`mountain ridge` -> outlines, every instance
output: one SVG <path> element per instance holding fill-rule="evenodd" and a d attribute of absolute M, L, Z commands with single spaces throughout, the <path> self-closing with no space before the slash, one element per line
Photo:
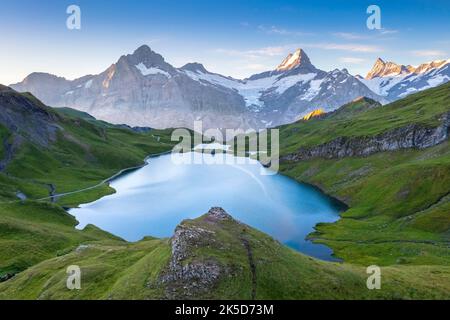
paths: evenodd
<path fill-rule="evenodd" d="M 394 101 L 416 92 L 440 85 L 450 80 L 450 59 L 446 60 L 436 60 L 423 63 L 416 67 L 409 65 L 401 65 L 391 61 L 386 62 L 378 58 L 371 69 L 368 73 L 365 78 L 359 77 L 357 78 L 374 92 L 384 97 L 390 101 Z"/>
<path fill-rule="evenodd" d="M 380 68 L 370 80 L 351 75 L 346 69 L 337 69 L 327 72 L 316 68 L 301 48 L 289 54 L 279 65 L 272 70 L 253 75 L 242 80 L 210 72 L 201 63 L 189 63 L 179 68 L 175 68 L 147 45 L 143 45 L 130 54 L 121 56 L 118 61 L 98 75 L 88 75 L 71 81 L 50 74 L 32 73 L 21 82 L 10 86 L 19 91 L 29 91 L 49 105 L 60 107 L 68 107 L 87 112 L 100 119 L 115 123 L 125 123 L 132 126 L 147 126 L 156 128 L 179 127 L 192 128 L 195 120 L 202 120 L 205 128 L 259 129 L 292 122 L 317 109 L 331 111 L 361 95 L 385 103 L 399 98 L 409 87 L 403 88 L 396 93 L 388 94 L 379 88 L 379 75 L 386 75 L 387 70 L 394 69 L 402 73 L 410 67 L 389 63 L 387 68 L 383 60 L 378 61 Z"/>
<path fill-rule="evenodd" d="M 377 58 L 376 62 L 365 78 L 365 79 L 370 80 L 374 78 L 392 75 L 398 75 L 404 73 L 409 73 L 414 71 L 414 68 L 411 66 L 399 65 L 393 62 L 387 61 L 386 63 L 382 58 Z"/>

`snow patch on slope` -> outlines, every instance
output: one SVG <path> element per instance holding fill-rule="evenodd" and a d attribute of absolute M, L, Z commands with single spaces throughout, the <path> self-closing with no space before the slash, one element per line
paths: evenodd
<path fill-rule="evenodd" d="M 433 78 L 429 79 L 427 82 L 429 85 L 426 87 L 424 88 L 428 88 L 435 87 L 445 82 L 450 81 L 450 77 L 446 75 L 438 75 Z"/>
<path fill-rule="evenodd" d="M 92 86 L 93 80 L 91 79 L 87 81 L 84 86 L 87 90 L 88 89 Z"/>
<path fill-rule="evenodd" d="M 171 77 L 169 73 L 165 71 L 158 68 L 153 67 L 147 68 L 144 63 L 139 63 L 139 64 L 135 66 L 141 73 L 144 76 L 152 75 L 161 74 L 169 78 Z"/>
<path fill-rule="evenodd" d="M 301 96 L 301 100 L 302 99 L 309 101 L 310 101 L 319 93 L 321 85 L 322 84 L 324 80 L 323 79 L 319 79 L 317 80 L 313 80 L 309 82 L 309 87 L 308 91 Z"/>
<path fill-rule="evenodd" d="M 276 91 L 277 93 L 281 94 L 291 87 L 300 82 L 305 83 L 315 78 L 316 77 L 316 73 L 310 73 L 306 74 L 301 74 L 285 77 L 282 78 L 276 81 L 272 86 L 277 88 Z"/>
<path fill-rule="evenodd" d="M 195 72 L 187 70 L 182 71 L 192 79 L 203 83 L 205 81 L 211 84 L 218 85 L 231 89 L 236 89 L 240 82 L 237 80 L 230 78 L 225 77 L 217 74 L 210 73 L 206 73 L 199 71 Z"/>
<path fill-rule="evenodd" d="M 389 94 L 389 90 L 397 84 L 404 80 L 408 75 L 396 75 L 398 76 L 390 77 L 378 77 L 370 79 L 371 80 L 365 79 L 359 79 L 359 81 L 366 85 L 370 90 L 377 94 L 382 96 L 386 96 Z"/>
<path fill-rule="evenodd" d="M 241 81 L 211 73 L 206 73 L 199 71 L 194 72 L 188 70 L 184 70 L 184 73 L 194 80 L 198 81 L 205 85 L 211 84 L 214 85 L 219 85 L 231 89 L 236 90 L 244 99 L 246 106 L 256 106 L 261 109 L 264 105 L 264 103 L 261 99 L 262 94 L 268 90 L 274 88 L 276 93 L 280 95 L 293 86 L 298 83 L 305 83 L 317 77 L 315 73 L 301 74 L 286 77 L 282 77 L 278 74 L 268 77 L 253 80 Z"/>

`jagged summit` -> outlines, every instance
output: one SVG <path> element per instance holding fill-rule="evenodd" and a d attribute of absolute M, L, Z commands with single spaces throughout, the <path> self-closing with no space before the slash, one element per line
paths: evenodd
<path fill-rule="evenodd" d="M 414 73 L 419 74 L 424 73 L 433 69 L 440 68 L 450 63 L 450 59 L 446 60 L 436 60 L 421 64 L 417 68 L 411 67 L 412 68 Z"/>
<path fill-rule="evenodd" d="M 421 64 L 416 67 L 409 65 L 403 65 L 397 64 L 393 62 L 388 61 L 386 62 L 378 57 L 371 70 L 367 75 L 365 79 L 370 80 L 377 77 L 382 77 L 402 75 L 407 75 L 412 73 L 417 74 L 422 74 L 427 72 L 431 70 L 440 68 L 450 63 L 450 59 L 448 60 L 436 60 Z"/>
<path fill-rule="evenodd" d="M 153 53 L 153 52 L 149 46 L 144 44 L 145 45 L 143 45 L 139 47 L 134 51 L 133 55 L 145 54 L 149 54 Z"/>
<path fill-rule="evenodd" d="M 103 88 L 111 88 L 111 90 L 123 90 L 125 82 L 127 85 L 138 83 L 142 77 L 153 76 L 170 78 L 176 72 L 174 67 L 165 61 L 163 56 L 155 52 L 148 45 L 142 45 L 131 54 L 121 56 L 117 63 L 113 64 L 110 69 L 103 73 L 102 84 Z"/>
<path fill-rule="evenodd" d="M 162 55 L 155 52 L 147 45 L 142 45 L 133 52 L 133 54 L 125 56 L 120 59 L 118 63 L 120 63 L 122 59 L 128 61 L 132 64 L 136 65 L 141 63 L 147 67 L 154 66 L 162 67 L 165 69 L 171 69 L 172 67 L 166 62 Z"/>
<path fill-rule="evenodd" d="M 290 53 L 288 55 L 276 69 L 276 71 L 284 71 L 291 70 L 300 66 L 312 66 L 312 65 L 309 58 L 305 52 L 300 48 L 293 53 L 294 54 Z"/>
<path fill-rule="evenodd" d="M 366 79 L 369 80 L 378 77 L 388 76 L 392 76 L 411 72 L 411 66 L 406 66 L 397 64 L 393 62 L 388 61 L 386 62 L 382 59 L 381 58 L 377 58 L 370 72 L 367 74 Z"/>
<path fill-rule="evenodd" d="M 152 51 L 150 47 L 146 45 L 143 45 L 136 49 L 131 55 L 131 56 L 138 57 L 144 57 L 157 55 L 162 57 L 162 56 L 153 51 Z"/>
<path fill-rule="evenodd" d="M 99 119 L 114 123 L 125 123 L 131 126 L 152 127 L 158 129 L 173 127 L 192 127 L 195 119 L 202 119 L 206 128 L 264 128 L 294 121 L 311 111 L 311 106 L 322 108 L 328 113 L 360 96 L 365 96 L 384 103 L 396 100 L 414 92 L 438 85 L 450 80 L 449 60 L 436 61 L 416 67 L 399 65 L 379 58 L 366 79 L 352 75 L 345 69 L 329 71 L 320 70 L 313 65 L 305 52 L 301 48 L 289 54 L 277 68 L 256 74 L 242 80 L 211 72 L 199 63 L 189 63 L 181 68 L 176 68 L 146 45 L 138 47 L 133 53 L 124 55 L 100 74 L 86 76 L 73 80 L 69 80 L 49 74 L 33 73 L 19 83 L 10 85 L 14 89 L 21 92 L 31 92 L 47 105 L 73 108 L 88 112 Z M 411 73 L 413 69 L 424 74 Z"/>

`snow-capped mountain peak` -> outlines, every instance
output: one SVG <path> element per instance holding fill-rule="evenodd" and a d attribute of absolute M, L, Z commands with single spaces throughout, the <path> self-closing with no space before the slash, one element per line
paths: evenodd
<path fill-rule="evenodd" d="M 136 49 L 133 53 L 133 55 L 148 55 L 154 53 L 149 46 L 144 44 Z"/>
<path fill-rule="evenodd" d="M 276 70 L 270 70 L 241 80 L 211 72 L 199 63 L 189 63 L 180 68 L 176 68 L 166 62 L 162 56 L 145 45 L 138 48 L 131 54 L 121 56 L 118 61 L 98 75 L 88 76 L 71 81 L 62 79 L 55 82 L 49 77 L 38 76 L 36 81 L 19 83 L 13 86 L 21 91 L 31 91 L 49 104 L 76 108 L 88 112 L 101 119 L 115 123 L 161 128 L 182 126 L 191 128 L 195 119 L 202 119 L 205 128 L 259 128 L 291 122 L 314 109 L 321 108 L 327 111 L 333 110 L 359 96 L 368 96 L 374 99 L 383 99 L 374 93 L 344 69 L 327 72 L 316 68 L 302 49 L 297 50 L 286 57 Z"/>
<path fill-rule="evenodd" d="M 408 66 L 400 65 L 390 61 L 386 62 L 382 59 L 378 57 L 374 65 L 367 75 L 365 79 L 369 80 L 373 79 L 377 77 L 394 76 L 402 74 L 406 74 L 411 72 L 411 66 Z"/>
<path fill-rule="evenodd" d="M 437 60 L 425 63 L 415 67 L 409 65 L 405 66 L 396 64 L 392 62 L 385 62 L 379 58 L 375 63 L 373 68 L 368 74 L 365 79 L 357 78 L 374 92 L 382 96 L 386 97 L 391 101 L 404 97 L 409 94 L 430 88 L 444 83 L 450 80 L 450 59 L 446 60 Z"/>
<path fill-rule="evenodd" d="M 143 45 L 136 49 L 132 54 L 121 57 L 117 63 L 119 65 L 123 63 L 133 66 L 139 66 L 138 69 L 143 70 L 153 68 L 157 68 L 166 71 L 170 71 L 168 72 L 174 71 L 172 66 L 165 61 L 162 55 L 155 52 L 147 45 Z M 146 73 L 145 71 L 142 73 Z"/>
<path fill-rule="evenodd" d="M 189 63 L 181 68 L 175 68 L 149 47 L 145 45 L 138 48 L 131 54 L 121 56 L 118 61 L 100 74 L 86 76 L 73 80 L 68 80 L 47 74 L 31 74 L 20 83 L 10 86 L 19 91 L 29 91 L 49 105 L 70 107 L 88 112 L 100 119 L 115 123 L 125 123 L 135 126 L 148 126 L 157 128 L 178 127 L 192 127 L 194 119 L 202 119 L 205 128 L 259 128 L 292 122 L 310 112 L 319 108 L 325 111 L 332 111 L 360 96 L 365 96 L 383 103 L 396 100 L 409 94 L 435 86 L 450 80 L 449 60 L 432 61 L 421 65 L 416 68 L 385 61 L 379 58 L 366 79 L 351 75 L 345 68 L 326 71 L 316 68 L 301 48 L 288 55 L 276 69 L 260 73 L 241 80 L 211 72 L 199 63 Z"/>
<path fill-rule="evenodd" d="M 415 67 L 413 73 L 420 74 L 425 73 L 433 69 L 440 68 L 450 63 L 450 59 L 446 59 L 448 60 L 436 60 L 421 64 L 416 69 Z"/>
<path fill-rule="evenodd" d="M 284 71 L 291 70 L 300 66 L 306 66 L 304 65 L 310 66 L 311 64 L 309 58 L 304 51 L 300 48 L 293 53 L 294 54 L 290 53 L 288 55 L 276 69 L 276 71 Z"/>

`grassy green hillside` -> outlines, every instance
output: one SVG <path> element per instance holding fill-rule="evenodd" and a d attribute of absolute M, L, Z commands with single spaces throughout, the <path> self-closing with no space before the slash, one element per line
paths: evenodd
<path fill-rule="evenodd" d="M 39 131 L 35 121 L 21 130 L 11 130 L 8 122 L 0 116 L 0 134 L 4 143 L 0 153 L 4 159 L 14 155 L 0 173 L 0 299 L 168 299 L 180 298 L 267 299 L 450 299 L 450 149 L 448 141 L 430 148 L 375 153 L 369 156 L 282 162 L 280 171 L 296 179 L 313 184 L 348 204 L 349 208 L 335 224 L 320 224 L 311 238 L 330 246 L 345 263 L 323 262 L 291 250 L 265 234 L 213 210 L 198 219 L 182 221 L 172 239 L 147 238 L 134 243 L 127 242 L 90 225 L 83 230 L 75 229 L 77 221 L 62 208 L 96 199 L 114 191 L 101 181 L 122 169 L 140 165 L 147 155 L 163 152 L 171 148 L 170 130 L 138 133 L 133 130 L 104 123 L 73 110 L 54 110 L 43 105 L 27 94 L 4 100 L 0 89 L 0 101 L 12 101 L 11 106 L 30 105 L 41 114 L 39 124 L 49 127 L 47 140 L 40 140 L 32 135 Z M 439 124 L 443 114 L 450 111 L 449 101 L 450 83 L 439 88 L 431 89 L 383 107 L 369 99 L 360 99 L 330 114 L 280 127 L 281 156 L 319 145 L 339 137 L 369 137 L 414 123 L 433 128 Z M 368 290 L 366 286 L 366 267 L 373 264 L 382 266 L 382 290 Z M 82 290 L 66 289 L 66 268 L 70 265 L 80 265 L 82 272 Z M 54 188 L 56 194 L 96 186 L 96 188 L 54 199 L 47 197 Z M 21 110 L 15 118 L 27 120 L 28 109 Z M 20 202 L 15 194 L 20 191 L 28 198 Z M 53 126 L 59 128 L 52 138 Z"/>
<path fill-rule="evenodd" d="M 345 212 L 337 223 L 318 225 L 317 230 L 311 237 L 330 246 L 338 257 L 352 263 L 388 265 L 394 264 L 411 265 L 450 265 L 450 147 L 448 141 L 433 147 L 424 149 L 408 149 L 378 153 L 364 157 L 349 157 L 338 159 L 327 159 L 316 158 L 304 161 L 294 162 L 284 161 L 281 166 L 281 172 L 298 180 L 313 184 L 348 204 L 350 208 Z M 377 106 L 367 100 L 361 100 L 343 107 L 340 111 L 325 116 L 280 127 L 281 156 L 284 156 L 305 147 L 310 148 L 340 137 L 370 137 L 394 128 L 398 128 L 415 123 L 430 127 L 437 126 L 444 113 L 450 112 L 450 83 L 421 92 L 385 106 Z M 346 117 L 349 110 L 357 111 Z"/>
<path fill-rule="evenodd" d="M 448 281 L 444 281 L 450 276 L 450 267 L 415 266 L 387 267 L 382 269 L 382 290 L 368 290 L 366 286 L 367 275 L 365 267 L 319 261 L 305 256 L 280 244 L 272 238 L 246 225 L 241 224 L 231 218 L 218 219 L 207 214 L 197 219 L 184 221 L 180 227 L 186 232 L 195 232 L 188 238 L 178 237 L 182 243 L 186 257 L 182 262 L 184 266 L 214 264 L 221 268 L 218 277 L 210 283 L 203 282 L 205 276 L 179 278 L 175 283 L 161 281 L 164 275 L 170 273 L 167 266 L 171 258 L 171 249 L 169 240 L 148 238 L 131 244 L 115 241 L 91 244 L 45 261 L 32 267 L 10 280 L 0 285 L 0 299 L 11 297 L 22 299 L 156 299 L 167 298 L 272 299 L 404 299 L 423 298 L 427 299 L 450 298 Z M 70 265 L 79 265 L 81 269 L 81 290 L 67 290 L 66 285 L 66 268 Z M 196 232 L 201 232 L 202 236 L 196 237 Z M 198 286 L 190 286 L 195 281 Z"/>
<path fill-rule="evenodd" d="M 295 151 L 301 147 L 310 147 L 328 142 L 338 137 L 364 137 L 373 136 L 397 128 L 413 124 L 419 124 L 432 127 L 437 125 L 442 114 L 450 111 L 449 101 L 450 97 L 450 82 L 443 85 L 414 94 L 390 104 L 383 106 L 369 99 L 360 99 L 343 107 L 325 117 L 313 118 L 308 121 L 299 121 L 295 123 L 280 127 L 280 143 L 284 154 Z"/>
<path fill-rule="evenodd" d="M 3 143 L 0 147 L 0 155 L 12 154 L 10 160 L 0 172 L 0 279 L 9 277 L 45 259 L 51 258 L 72 250 L 82 242 L 119 240 L 115 237 L 92 226 L 80 231 L 75 229 L 77 221 L 62 208 L 92 201 L 115 191 L 106 184 L 99 184 L 105 179 L 125 168 L 142 165 L 145 157 L 151 154 L 156 154 L 170 150 L 174 144 L 170 140 L 171 130 L 155 130 L 145 133 L 137 133 L 131 130 L 118 127 L 84 117 L 80 118 L 78 112 L 65 110 L 60 112 L 45 106 L 29 94 L 20 94 L 5 87 L 0 87 L 1 112 L 11 116 L 0 118 L 0 132 Z M 51 198 L 51 193 L 58 194 L 96 186 L 98 187 L 63 197 Z M 58 128 L 48 141 L 39 139 L 49 132 L 53 133 L 53 128 Z M 19 191 L 27 198 L 21 202 L 16 195 Z M 5 147 L 10 140 L 13 152 Z M 20 126 L 27 122 L 26 127 Z M 41 130 L 48 127 L 48 131 Z M 19 128 L 13 130 L 7 128 Z"/>
<path fill-rule="evenodd" d="M 49 195 L 49 184 L 53 184 L 58 194 L 92 186 L 122 169 L 143 164 L 143 160 L 147 155 L 160 153 L 171 149 L 174 143 L 170 141 L 171 130 L 153 130 L 148 133 L 139 134 L 130 130 L 113 127 L 105 127 L 103 122 L 89 121 L 56 113 L 58 117 L 58 125 L 62 128 L 57 133 L 57 139 L 50 147 L 43 148 L 27 141 L 21 145 L 20 149 L 4 171 L 3 176 L 4 182 L 0 189 L 4 199 L 10 199 L 19 190 L 23 192 L 32 200 Z M 68 198 L 63 198 L 61 204 L 70 205 L 86 201 L 72 196 Z M 83 193 L 82 197 L 89 197 L 87 193 Z"/>

